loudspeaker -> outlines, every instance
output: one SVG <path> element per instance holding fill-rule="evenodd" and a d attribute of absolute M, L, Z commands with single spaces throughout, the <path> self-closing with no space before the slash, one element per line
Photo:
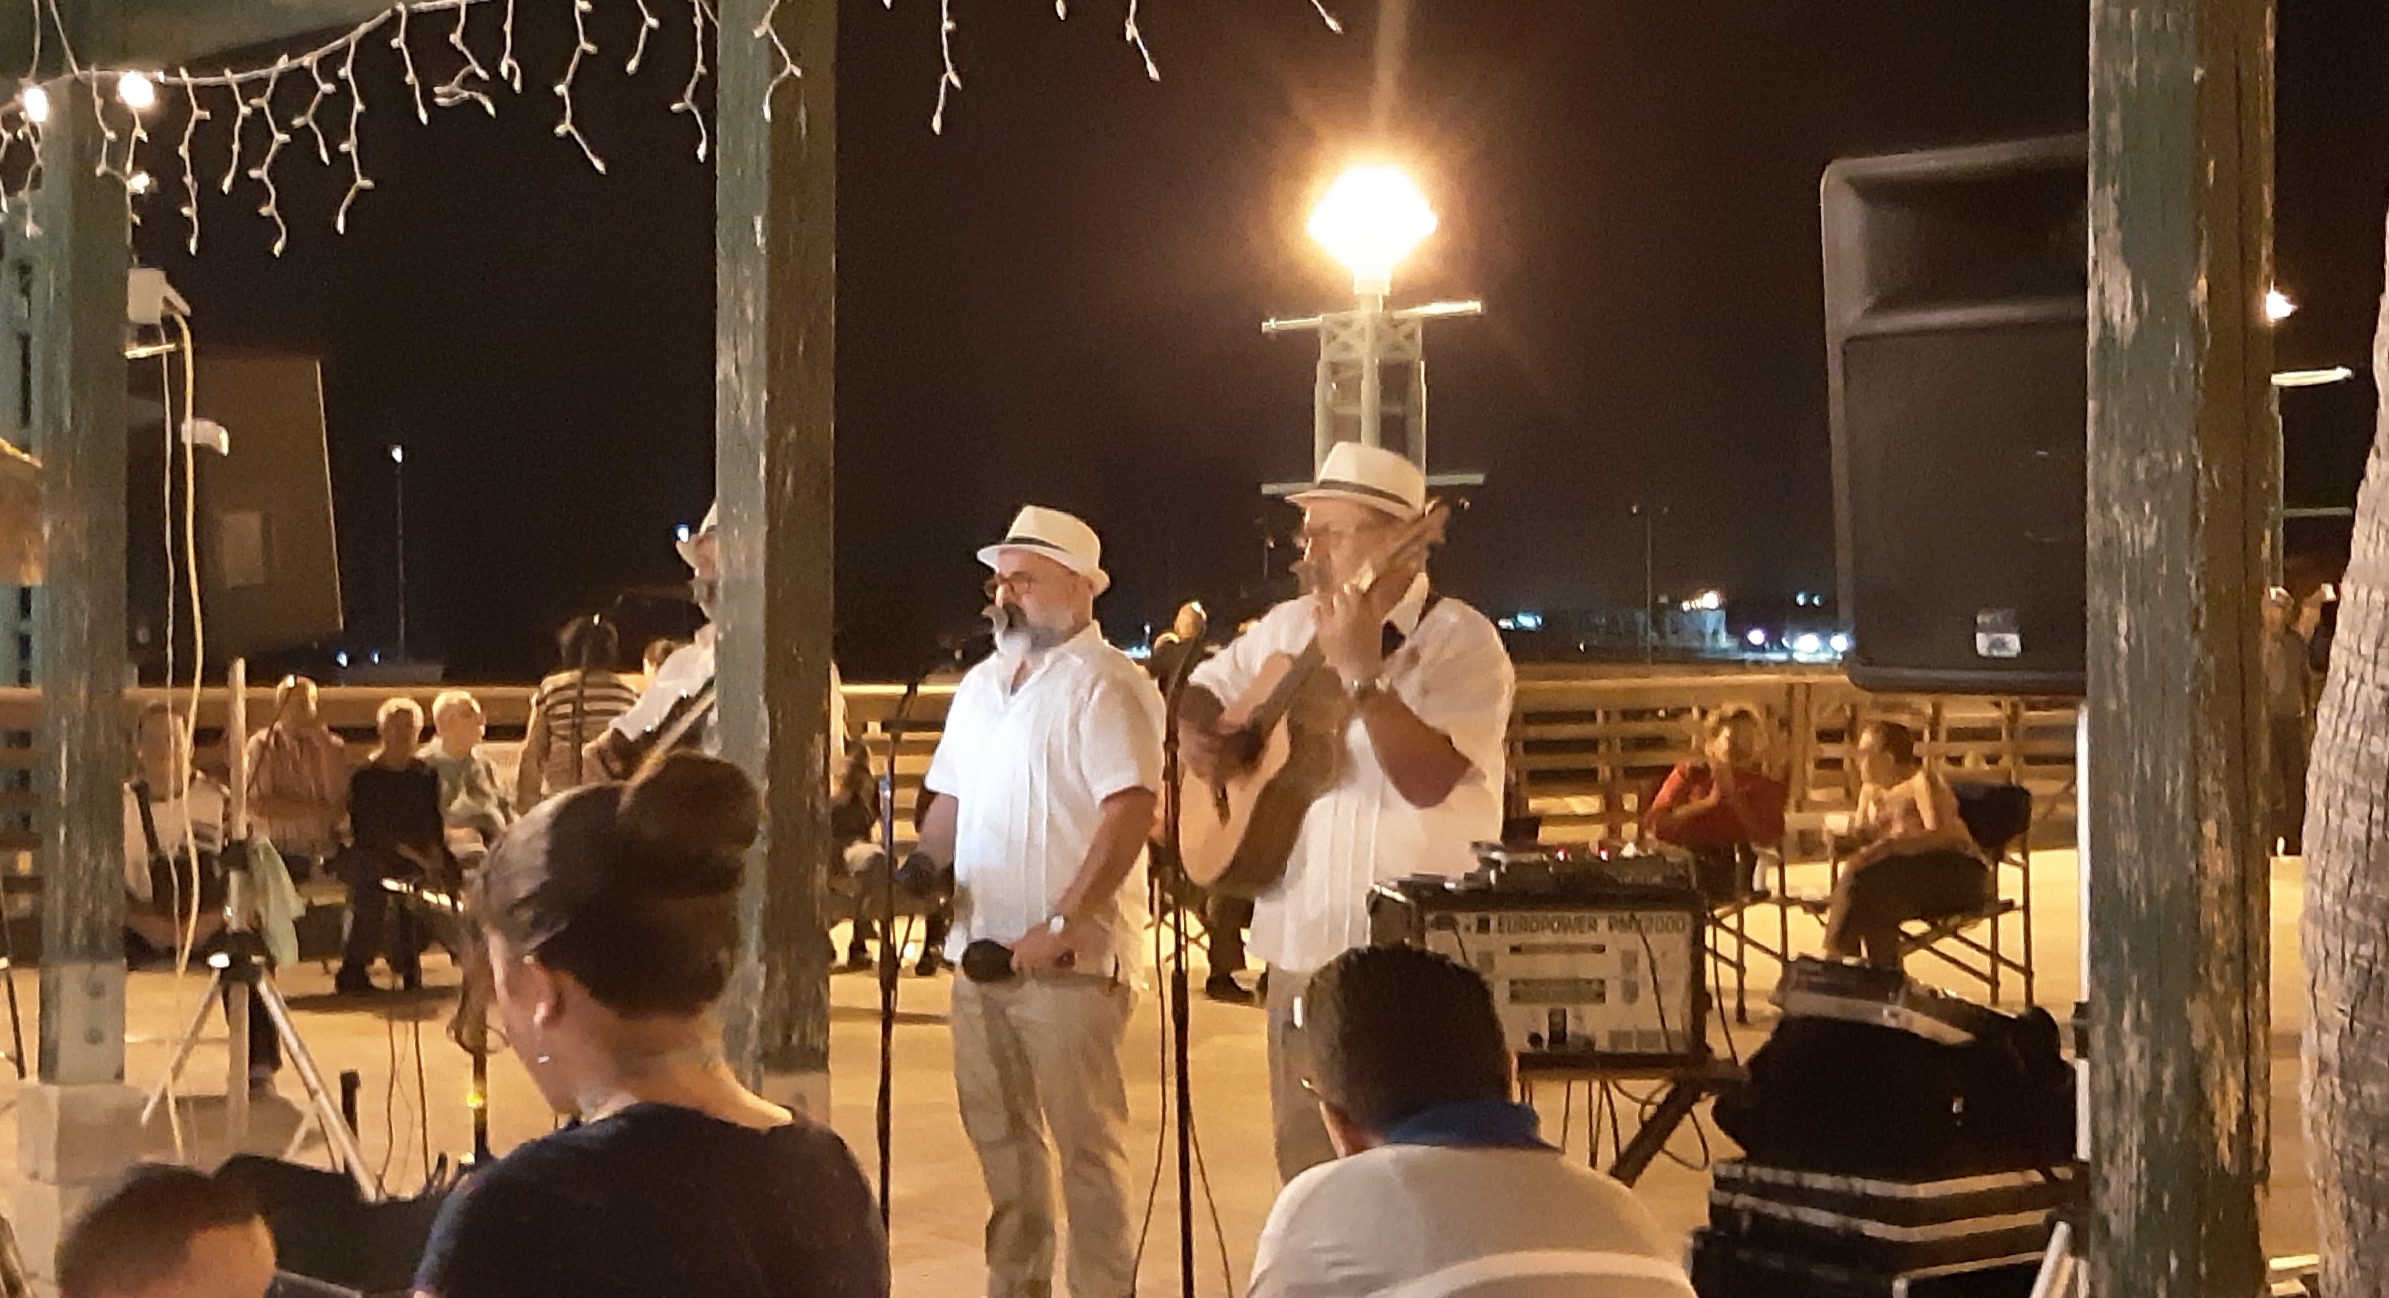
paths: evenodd
<path fill-rule="evenodd" d="M 429 1191 L 415 1198 L 364 1203 L 346 1175 L 244 1153 L 226 1161 L 215 1176 L 246 1188 L 259 1199 L 276 1246 L 280 1271 L 315 1282 L 315 1288 L 292 1286 L 291 1293 L 349 1292 L 373 1295 L 406 1293 L 448 1189 Z"/>
<path fill-rule="evenodd" d="M 2080 694 L 2085 671 L 2086 143 L 2078 135 L 1837 161 L 1825 171 L 1821 192 L 1824 286 L 1840 598 L 1855 641 L 1843 663 L 1852 682 L 1869 690 Z"/>
<path fill-rule="evenodd" d="M 199 499 L 201 572 L 209 653 L 217 658 L 301 647 L 338 635 L 343 625 L 337 548 L 318 363 L 309 357 L 218 351 L 200 353 L 195 394 L 196 413 L 225 427 L 231 454 L 201 466 Z"/>

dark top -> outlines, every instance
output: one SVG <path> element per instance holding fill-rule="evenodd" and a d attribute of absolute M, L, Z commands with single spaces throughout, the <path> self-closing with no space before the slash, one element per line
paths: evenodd
<path fill-rule="evenodd" d="M 535 1139 L 471 1178 L 440 1212 L 414 1283 L 417 1290 L 449 1298 L 884 1298 L 890 1287 L 888 1254 L 871 1189 L 846 1144 L 832 1131 L 803 1120 L 762 1132 L 676 1106 L 641 1103 L 601 1121 Z"/>
<path fill-rule="evenodd" d="M 387 850 L 402 844 L 437 850 L 445 841 L 437 772 L 418 758 L 402 769 L 369 764 L 352 772 L 349 787 L 349 811 L 352 844 L 362 849 Z"/>

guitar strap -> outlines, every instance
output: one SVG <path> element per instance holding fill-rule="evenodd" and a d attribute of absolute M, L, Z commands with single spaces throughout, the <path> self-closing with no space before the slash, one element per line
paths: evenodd
<path fill-rule="evenodd" d="M 1381 655 L 1389 660 L 1410 638 L 1389 621 L 1381 629 Z M 1421 625 L 1443 597 L 1441 593 L 1431 590 L 1422 605 L 1419 620 L 1414 626 Z"/>

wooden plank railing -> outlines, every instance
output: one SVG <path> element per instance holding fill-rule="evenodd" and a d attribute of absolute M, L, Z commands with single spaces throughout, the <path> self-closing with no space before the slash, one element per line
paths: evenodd
<path fill-rule="evenodd" d="M 1769 739 L 1766 759 L 1790 781 L 1796 824 L 1850 808 L 1857 785 L 1851 751 L 1859 725 L 1880 716 L 1917 727 L 1927 756 L 1955 778 L 2019 782 L 2033 790 L 2044 837 L 2071 833 L 2075 710 L 2072 701 L 1995 696 L 1903 696 L 1863 694 L 1832 669 L 1625 669 L 1583 664 L 1538 664 L 1521 667 L 1508 746 L 1529 810 L 1542 816 L 1547 841 L 1631 839 L 1645 800 L 1673 764 L 1697 753 L 1699 718 L 1722 707 L 1746 707 L 1761 716 Z M 30 818 L 39 811 L 31 784 L 38 695 L 29 689 L 0 689 L 0 851 L 30 849 Z M 924 687 L 908 721 L 897 763 L 897 807 L 909 816 L 954 688 L 950 677 Z M 322 712 L 360 761 L 373 744 L 373 712 L 393 693 L 405 693 L 427 708 L 437 688 L 325 687 Z M 849 684 L 845 692 L 850 724 L 880 770 L 901 690 L 891 685 Z M 494 742 L 520 738 L 531 691 L 519 686 L 470 686 L 488 713 Z M 220 736 L 227 692 L 211 688 L 200 699 L 199 761 L 206 769 L 223 770 Z M 271 690 L 256 689 L 248 705 L 254 724 L 271 716 Z M 140 706 L 165 692 L 139 689 L 127 698 L 127 722 Z"/>

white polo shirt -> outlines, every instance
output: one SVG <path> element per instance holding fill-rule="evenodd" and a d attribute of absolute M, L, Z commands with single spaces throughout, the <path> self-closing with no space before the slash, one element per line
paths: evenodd
<path fill-rule="evenodd" d="M 1629 1188 L 1552 1150 L 1482 1149 L 1387 1144 L 1308 1169 L 1282 1188 L 1259 1238 L 1249 1298 L 1361 1298 L 1365 1295 L 1435 1298 L 1464 1289 L 1466 1281 L 1504 1276 L 1548 1278 L 1546 1283 L 1516 1292 L 1563 1293 L 1580 1298 L 1690 1298 L 1692 1291 L 1679 1261 L 1682 1242 L 1669 1236 Z"/>
<path fill-rule="evenodd" d="M 1306 974 L 1368 939 L 1366 899 L 1374 884 L 1422 873 L 1458 875 L 1475 867 L 1472 844 L 1500 838 L 1505 748 L 1515 674 L 1495 627 L 1477 611 L 1448 597 L 1427 606 L 1428 584 L 1423 574 L 1387 620 L 1408 637 L 1386 662 L 1387 687 L 1427 725 L 1445 734 L 1471 767 L 1441 804 L 1416 808 L 1397 791 L 1379 762 L 1363 721 L 1355 716 L 1346 732 L 1347 761 L 1340 782 L 1309 807 L 1282 882 L 1258 896 L 1248 948 L 1268 965 Z M 1191 680 L 1235 708 L 1270 657 L 1300 653 L 1314 635 L 1315 603 L 1306 597 L 1279 604 L 1228 648 L 1192 671 Z"/>
<path fill-rule="evenodd" d="M 1104 642 L 1093 624 L 1050 652 L 1015 688 L 1009 679 L 1017 664 L 999 655 L 976 665 L 957 686 L 925 782 L 930 791 L 957 800 L 955 916 L 945 953 L 956 960 L 973 939 L 1009 944 L 1049 918 L 1087 857 L 1106 797 L 1128 790 L 1161 788 L 1164 701 L 1135 662 Z M 1097 973 L 1111 956 L 1121 969 L 1134 968 L 1147 911 L 1142 858 L 1118 893 L 1082 919 L 1077 968 Z"/>

